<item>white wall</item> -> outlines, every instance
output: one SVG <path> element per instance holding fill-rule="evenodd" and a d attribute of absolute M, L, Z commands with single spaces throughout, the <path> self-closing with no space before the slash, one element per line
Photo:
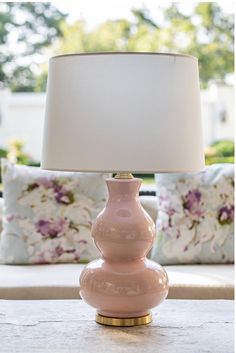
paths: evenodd
<path fill-rule="evenodd" d="M 234 138 L 234 89 L 232 86 L 224 84 L 212 84 L 208 90 L 201 92 L 202 108 L 202 113 L 204 133 L 204 140 L 206 145 L 208 145 L 212 142 L 218 140 L 226 139 L 233 140 Z"/>
<path fill-rule="evenodd" d="M 25 151 L 29 154 L 36 160 L 40 160 L 42 140 L 44 115 L 45 97 L 45 93 L 11 93 L 3 89 L 0 93 L 0 147 L 5 147 L 11 138 L 22 139 L 25 143 Z M 204 132 L 204 136 L 205 146 L 216 140 L 225 139 L 229 139 L 233 140 L 234 136 L 234 91 L 232 86 L 224 85 L 218 85 L 214 84 L 206 91 L 202 91 L 201 95 L 202 103 L 202 112 Z M 222 121 L 222 116 L 225 116 L 225 121 Z"/>
<path fill-rule="evenodd" d="M 43 129 L 44 114 L 45 98 L 46 98 L 44 93 L 16 93 L 12 94 L 10 93 L 7 95 L 5 91 L 4 94 L 0 95 L 0 103 L 2 115 L 0 126 L 0 146 L 5 147 L 10 139 L 14 138 L 23 140 L 25 143 L 25 151 L 36 160 L 40 160 L 41 152 Z"/>

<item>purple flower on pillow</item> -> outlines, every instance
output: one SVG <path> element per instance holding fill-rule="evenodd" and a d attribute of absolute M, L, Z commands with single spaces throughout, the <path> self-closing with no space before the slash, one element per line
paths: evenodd
<path fill-rule="evenodd" d="M 52 189 L 54 194 L 55 200 L 56 202 L 60 204 L 67 205 L 71 204 L 75 201 L 74 196 L 75 195 L 62 184 L 60 184 L 60 181 L 54 178 L 42 177 L 40 177 L 36 179 L 34 183 L 28 185 L 27 189 L 27 193 L 32 191 L 40 186 L 44 187 L 46 189 Z"/>
<path fill-rule="evenodd" d="M 234 206 L 232 205 L 230 206 L 224 206 L 219 209 L 218 214 L 218 218 L 217 216 L 218 222 L 222 225 L 229 224 L 233 222 L 234 220 Z"/>
<path fill-rule="evenodd" d="M 75 253 L 76 251 L 76 249 L 75 248 L 69 249 L 63 249 L 59 244 L 55 249 L 56 255 L 59 256 L 63 255 L 64 253 L 71 254 Z"/>
<path fill-rule="evenodd" d="M 55 200 L 59 203 L 63 204 L 68 205 L 74 202 L 74 196 L 72 192 L 70 191 L 65 190 L 62 188 L 61 190 L 55 193 Z"/>
<path fill-rule="evenodd" d="M 68 220 L 66 219 L 59 218 L 59 219 L 55 221 L 51 220 L 42 220 L 44 219 L 39 220 L 35 225 L 37 233 L 38 231 L 43 237 L 48 238 L 55 238 L 63 234 L 67 228 L 68 224 Z"/>
<path fill-rule="evenodd" d="M 169 217 L 168 223 L 169 227 L 172 227 L 172 218 L 170 218 L 174 215 L 175 215 L 176 212 L 174 208 L 168 208 L 166 212 L 167 212 L 167 214 Z"/>
<path fill-rule="evenodd" d="M 13 221 L 15 217 L 13 216 L 15 215 L 11 214 L 6 217 L 7 222 L 9 222 L 9 223 Z"/>
<path fill-rule="evenodd" d="M 74 197 L 73 193 L 69 190 L 68 190 L 62 185 L 61 185 L 55 180 L 53 184 L 53 188 L 55 195 L 55 199 L 59 204 L 63 204 L 68 205 L 74 202 Z"/>
<path fill-rule="evenodd" d="M 190 190 L 186 196 L 185 194 L 183 205 L 184 209 L 192 216 L 195 218 L 200 218 L 203 214 L 202 210 L 201 209 L 201 200 L 202 196 L 201 192 L 197 189 L 192 189 L 194 190 Z"/>

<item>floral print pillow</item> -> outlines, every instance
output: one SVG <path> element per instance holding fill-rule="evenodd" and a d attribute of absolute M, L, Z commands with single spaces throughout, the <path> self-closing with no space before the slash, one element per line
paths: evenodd
<path fill-rule="evenodd" d="M 106 174 L 84 173 L 68 173 L 45 171 L 35 167 L 15 165 L 4 159 L 2 159 L 2 174 L 4 195 L 3 228 L 0 245 L 0 262 L 8 264 L 30 264 L 87 262 L 100 256 L 93 242 L 91 235 L 91 227 L 92 221 L 105 205 L 107 195 L 105 182 Z"/>
<path fill-rule="evenodd" d="M 232 263 L 234 260 L 234 166 L 231 164 L 218 164 L 207 167 L 204 172 L 187 174 L 156 174 L 157 192 L 157 204 L 158 214 L 156 226 L 157 230 L 156 241 L 152 251 L 152 258 L 162 264 L 213 263 Z"/>

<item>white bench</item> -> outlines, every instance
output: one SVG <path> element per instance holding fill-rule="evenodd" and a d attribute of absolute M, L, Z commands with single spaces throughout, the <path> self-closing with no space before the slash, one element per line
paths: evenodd
<path fill-rule="evenodd" d="M 0 265 L 0 299 L 74 299 L 79 298 L 79 277 L 84 265 L 78 264 L 57 264 L 55 265 L 23 265 L 19 266 L 11 265 Z M 170 282 L 170 289 L 168 298 L 175 299 L 233 299 L 234 295 L 234 265 L 181 265 L 176 266 L 165 266 L 168 274 Z"/>

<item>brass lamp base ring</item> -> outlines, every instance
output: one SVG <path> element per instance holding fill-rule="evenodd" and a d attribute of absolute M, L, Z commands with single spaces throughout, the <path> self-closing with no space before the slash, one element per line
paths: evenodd
<path fill-rule="evenodd" d="M 104 316 L 98 313 L 96 313 L 96 317 L 95 321 L 100 324 L 104 325 L 113 326 L 127 327 L 132 326 L 145 325 L 151 323 L 152 319 L 152 315 L 150 313 L 144 316 L 131 318 L 116 318 Z"/>

